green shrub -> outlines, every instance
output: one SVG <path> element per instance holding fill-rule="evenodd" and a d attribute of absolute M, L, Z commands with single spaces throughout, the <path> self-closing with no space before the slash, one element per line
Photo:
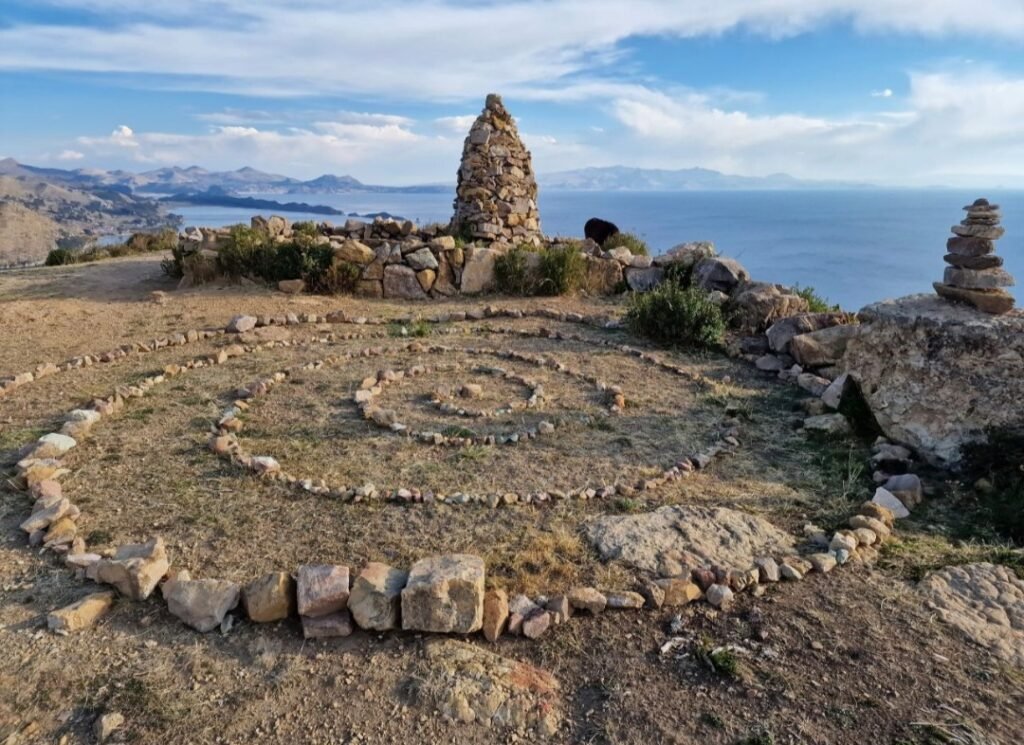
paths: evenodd
<path fill-rule="evenodd" d="M 728 647 L 715 648 L 709 638 L 702 638 L 693 644 L 696 658 L 722 677 L 737 678 L 741 677 L 741 663 L 735 651 Z"/>
<path fill-rule="evenodd" d="M 79 263 L 78 252 L 63 248 L 57 248 L 50 251 L 47 256 L 45 262 L 45 266 L 58 266 Z"/>
<path fill-rule="evenodd" d="M 577 290 L 583 282 L 586 270 L 586 264 L 578 243 L 570 243 L 562 246 L 549 248 L 541 252 L 538 273 L 537 291 L 542 294 L 549 295 L 562 295 Z"/>
<path fill-rule="evenodd" d="M 226 275 L 236 278 L 244 276 L 254 276 L 270 281 L 274 275 L 274 267 L 278 247 L 265 232 L 240 224 L 231 227 L 228 241 L 219 249 L 217 259 L 220 270 Z"/>
<path fill-rule="evenodd" d="M 111 255 L 126 255 L 169 251 L 173 251 L 178 243 L 178 231 L 172 228 L 168 228 L 155 232 L 141 232 L 133 234 L 123 245 L 123 249 L 118 249 L 119 253 L 115 254 L 111 251 Z"/>
<path fill-rule="evenodd" d="M 532 294 L 535 290 L 535 283 L 528 265 L 528 251 L 520 246 L 511 249 L 497 258 L 494 267 L 496 284 L 499 291 L 505 294 L 521 296 Z"/>
<path fill-rule="evenodd" d="M 796 283 L 791 289 L 796 294 L 806 300 L 808 304 L 810 312 L 819 313 L 834 312 L 838 312 L 840 309 L 839 305 L 830 303 L 826 298 L 818 294 L 816 290 L 811 286 L 804 287 Z"/>
<path fill-rule="evenodd" d="M 388 331 L 389 336 L 397 338 L 408 337 L 423 338 L 430 335 L 431 331 L 431 324 L 423 319 L 417 319 L 410 324 L 406 325 L 397 322 L 389 324 Z"/>
<path fill-rule="evenodd" d="M 635 234 L 619 232 L 606 239 L 602 247 L 606 252 L 618 247 L 625 247 L 634 255 L 649 255 L 649 250 L 645 241 Z"/>
<path fill-rule="evenodd" d="M 673 262 L 664 267 L 664 276 L 663 281 L 673 283 L 685 288 L 691 286 L 694 268 L 694 264 L 686 264 L 682 262 Z"/>
<path fill-rule="evenodd" d="M 319 230 L 316 223 L 312 221 L 300 221 L 292 224 L 293 238 L 305 237 L 315 239 L 319 234 Z"/>
<path fill-rule="evenodd" d="M 661 343 L 693 348 L 710 348 L 720 344 L 725 330 L 725 321 L 721 309 L 707 298 L 706 293 L 694 288 L 686 288 L 671 282 L 667 282 L 646 293 L 631 295 L 625 321 L 633 332 Z"/>
<path fill-rule="evenodd" d="M 171 257 L 161 260 L 161 269 L 165 275 L 173 279 L 181 279 L 184 275 L 183 261 L 184 257 L 184 251 L 176 245 L 171 252 Z"/>
<path fill-rule="evenodd" d="M 318 293 L 329 294 L 350 293 L 354 291 L 362 274 L 362 267 L 354 263 L 345 261 L 333 261 L 333 256 L 323 268 L 314 269 L 304 275 L 309 290 Z"/>
<path fill-rule="evenodd" d="M 965 472 L 973 482 L 985 478 L 991 487 L 979 490 L 977 498 L 982 518 L 1000 535 L 1020 545 L 1024 545 L 1024 426 L 988 429 L 985 442 L 974 443 L 963 446 L 963 459 Z"/>

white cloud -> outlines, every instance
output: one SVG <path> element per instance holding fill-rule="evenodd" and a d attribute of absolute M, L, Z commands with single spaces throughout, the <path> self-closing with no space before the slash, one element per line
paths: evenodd
<path fill-rule="evenodd" d="M 38 5 L 89 10 L 106 16 L 102 27 L 73 21 L 0 26 L 0 70 L 61 70 L 128 75 L 149 87 L 287 97 L 343 95 L 378 106 L 388 99 L 460 112 L 491 90 L 504 91 L 507 100 L 570 111 L 580 124 L 548 129 L 559 135 L 524 135 L 539 171 L 618 163 L 655 167 L 705 166 L 745 173 L 789 172 L 806 177 L 830 177 L 898 183 L 943 181 L 943 174 L 973 174 L 979 179 L 1024 174 L 1024 78 L 989 71 L 912 73 L 906 94 L 901 86 L 869 91 L 878 101 L 861 100 L 867 112 L 777 111 L 762 93 L 721 88 L 690 90 L 647 78 L 625 58 L 626 40 L 642 36 L 695 38 L 737 31 L 781 38 L 844 22 L 861 32 L 1024 42 L 1024 3 L 1019 0 L 516 0 L 470 4 L 464 0 L 397 0 L 384 4 L 360 0 L 183 0 L 173 3 L 139 3 L 135 0 L 37 0 Z M 298 175 L 353 168 L 359 177 L 396 182 L 449 179 L 474 114 L 430 115 L 423 122 L 387 112 L 303 111 L 296 107 L 278 111 L 231 109 L 194 115 L 213 128 L 199 133 L 137 132 L 123 125 L 106 137 L 81 136 L 70 152 L 136 163 L 201 163 L 214 167 L 252 165 Z M 495 36 L 507 29 L 516 30 L 516 43 L 496 46 Z M 531 111 L 530 130 L 542 131 L 552 125 Z M 367 29 L 386 29 L 387 48 Z"/>
<path fill-rule="evenodd" d="M 317 122 L 307 127 L 266 128 L 236 125 L 214 126 L 204 133 L 136 132 L 122 126 L 106 137 L 79 137 L 76 142 L 95 159 L 146 166 L 200 163 L 207 167 L 230 169 L 251 165 L 296 176 L 310 177 L 327 172 L 353 172 L 366 180 L 405 183 L 438 180 L 437 165 L 446 163 L 453 178 L 461 147 L 461 140 L 420 135 L 405 126 L 392 123 L 400 118 L 387 116 L 376 118 L 363 115 L 355 119 L 382 122 L 377 124 L 330 121 Z"/>
<path fill-rule="evenodd" d="M 109 14 L 105 26 L 34 23 L 13 24 L 0 29 L 0 69 L 67 70 L 155 75 L 174 87 L 280 96 L 336 93 L 415 98 L 423 100 L 478 98 L 489 90 L 539 85 L 621 61 L 621 42 L 632 37 L 654 35 L 690 38 L 716 35 L 739 29 L 776 38 L 807 32 L 831 23 L 848 22 L 863 32 L 893 32 L 957 37 L 965 35 L 1018 41 L 1024 39 L 1024 3 L 1016 0 L 690 0 L 512 0 L 502 3 L 468 3 L 452 0 L 390 2 L 306 0 L 285 4 L 263 0 L 187 0 L 176 3 L 148 3 L 144 10 L 129 0 L 41 0 L 40 4 L 84 8 Z M 494 30 L 529 29 L 516 35 L 516 43 L 495 48 Z M 387 29 L 387 51 L 383 51 L 378 35 L 366 29 Z"/>
<path fill-rule="evenodd" d="M 909 76 L 910 91 L 902 110 L 838 117 L 813 117 L 800 114 L 757 114 L 720 106 L 706 95 L 691 91 L 664 92 L 642 87 L 617 87 L 610 103 L 613 115 L 631 136 L 609 133 L 616 145 L 612 158 L 632 165 L 673 168 L 699 166 L 745 174 L 767 174 L 780 171 L 807 178 L 834 178 L 886 184 L 928 185 L 940 183 L 982 184 L 995 179 L 998 183 L 1024 185 L 1020 172 L 1024 159 L 1024 78 L 988 73 L 914 73 Z"/>
<path fill-rule="evenodd" d="M 436 118 L 434 122 L 439 129 L 456 134 L 466 135 L 478 116 L 475 114 L 449 116 Z"/>
<path fill-rule="evenodd" d="M 889 184 L 982 183 L 989 181 L 1020 185 L 1024 150 L 1024 78 L 986 71 L 966 73 L 912 73 L 908 80 L 908 93 L 893 110 L 840 117 L 811 116 L 800 113 L 765 114 L 723 104 L 713 93 L 615 83 L 581 82 L 560 89 L 552 85 L 534 93 L 543 100 L 572 100 L 585 111 L 597 107 L 607 119 L 598 126 L 590 116 L 575 133 L 523 132 L 523 138 L 534 157 L 534 167 L 541 173 L 578 167 L 623 164 L 641 167 L 676 168 L 699 166 L 754 176 L 783 171 L 804 178 L 829 178 Z M 219 125 L 198 134 L 138 131 L 122 125 L 105 137 L 79 137 L 74 148 L 91 158 L 129 164 L 183 164 L 197 162 L 214 168 L 237 168 L 245 164 L 307 178 L 326 171 L 349 172 L 364 180 L 388 183 L 450 181 L 456 169 L 466 128 L 451 123 L 448 130 L 434 118 L 421 122 L 387 114 L 340 112 L 334 117 L 300 125 Z"/>
<path fill-rule="evenodd" d="M 79 151 L 69 149 L 65 149 L 56 156 L 56 159 L 62 161 L 74 161 L 84 159 L 85 155 Z"/>

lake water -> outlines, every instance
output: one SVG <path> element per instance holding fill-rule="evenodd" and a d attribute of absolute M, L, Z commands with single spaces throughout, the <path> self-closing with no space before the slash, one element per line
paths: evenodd
<path fill-rule="evenodd" d="M 749 192 L 542 192 L 539 200 L 542 226 L 547 235 L 581 236 L 585 220 L 596 216 L 613 221 L 623 230 L 642 235 L 656 255 L 684 241 L 712 240 L 721 254 L 740 260 L 756 280 L 814 286 L 820 293 L 847 309 L 856 309 L 877 300 L 933 290 L 930 282 L 942 279 L 944 249 L 950 226 L 964 217 L 960 209 L 981 194 L 956 190 L 769 191 Z M 351 213 L 389 212 L 423 224 L 451 218 L 451 194 L 341 194 L 337 195 L 301 195 L 301 202 L 330 205 Z M 1024 191 L 988 191 L 983 195 L 1002 206 L 1007 235 L 997 243 L 997 252 L 1005 258 L 1006 269 L 1024 282 Z M 184 207 L 173 210 L 184 216 L 188 225 L 217 226 L 249 221 L 252 211 L 218 207 Z M 289 213 L 290 220 L 323 220 L 322 216 Z M 265 194 L 264 198 L 287 201 L 295 197 Z"/>

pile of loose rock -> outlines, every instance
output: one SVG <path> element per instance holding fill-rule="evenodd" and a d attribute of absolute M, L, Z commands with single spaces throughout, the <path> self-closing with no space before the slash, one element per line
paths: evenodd
<path fill-rule="evenodd" d="M 497 94 L 489 94 L 486 100 L 485 108 L 472 126 L 466 139 L 458 175 L 452 229 L 455 233 L 466 233 L 475 238 L 512 244 L 531 243 L 540 246 L 542 239 L 537 201 L 537 186 L 530 156 L 520 138 L 514 121 Z"/>
<path fill-rule="evenodd" d="M 944 258 L 947 264 L 942 283 L 934 283 L 934 288 L 939 295 L 950 300 L 967 303 L 987 313 L 998 314 L 1008 313 L 1014 306 L 1014 298 L 1003 288 L 1015 285 L 1013 277 L 1002 268 L 1003 259 L 995 254 L 995 241 L 1002 237 L 1005 231 L 1000 225 L 999 207 L 982 198 L 965 207 L 968 216 L 959 224 L 952 227 L 953 237 L 947 240 L 947 253 Z"/>

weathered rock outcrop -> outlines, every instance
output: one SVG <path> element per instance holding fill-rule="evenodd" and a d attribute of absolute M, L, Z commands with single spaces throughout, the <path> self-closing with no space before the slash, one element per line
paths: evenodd
<path fill-rule="evenodd" d="M 621 516 L 611 515 L 593 519 L 586 524 L 586 534 L 604 560 L 617 560 L 643 571 L 671 576 L 663 571 L 665 565 L 679 564 L 693 566 L 716 564 L 727 566 L 751 566 L 755 558 L 762 555 L 779 555 L 792 552 L 794 544 L 793 538 L 760 517 L 728 508 L 689 506 L 666 506 L 648 513 Z"/>
<path fill-rule="evenodd" d="M 540 244 L 542 238 L 537 203 L 537 187 L 530 154 L 521 141 L 514 121 L 497 94 L 489 94 L 484 110 L 474 123 L 465 141 L 461 165 L 458 174 L 452 226 L 455 231 L 468 233 L 475 238 L 519 244 L 525 242 Z"/>
<path fill-rule="evenodd" d="M 459 722 L 475 722 L 489 726 L 533 731 L 537 734 L 526 739 L 536 742 L 536 736 L 551 737 L 558 731 L 562 717 L 561 688 L 556 678 L 548 672 L 524 663 L 508 659 L 466 643 L 450 640 L 433 640 L 426 645 L 423 668 L 416 677 L 421 683 L 418 690 L 425 698 L 425 703 L 449 720 Z"/>
<path fill-rule="evenodd" d="M 770 348 L 774 353 L 789 353 L 791 340 L 796 336 L 847 323 L 850 320 L 846 313 L 836 312 L 828 313 L 803 313 L 782 319 L 771 325 L 766 332 Z"/>
<path fill-rule="evenodd" d="M 793 337 L 790 343 L 790 353 L 800 365 L 806 368 L 817 368 L 834 365 L 842 358 L 850 339 L 857 334 L 857 325 L 837 325 Z"/>
<path fill-rule="evenodd" d="M 763 331 L 778 320 L 806 312 L 809 306 L 805 299 L 781 285 L 761 282 L 747 282 L 738 287 L 729 302 L 734 325 L 741 330 L 754 333 Z"/>
<path fill-rule="evenodd" d="M 929 575 L 919 583 L 918 589 L 930 608 L 934 609 L 941 620 L 957 628 L 976 643 L 986 648 L 999 658 L 1024 669 L 1024 584 L 1009 567 L 980 563 L 945 568 Z"/>
<path fill-rule="evenodd" d="M 860 311 L 861 324 L 855 337 L 849 341 L 841 366 L 859 382 L 863 395 L 886 436 L 915 448 L 921 456 L 935 465 L 951 466 L 959 462 L 964 443 L 984 440 L 986 428 L 1024 422 L 1024 313 L 1018 312 L 993 317 L 967 306 L 951 304 L 927 294 L 876 303 Z"/>

